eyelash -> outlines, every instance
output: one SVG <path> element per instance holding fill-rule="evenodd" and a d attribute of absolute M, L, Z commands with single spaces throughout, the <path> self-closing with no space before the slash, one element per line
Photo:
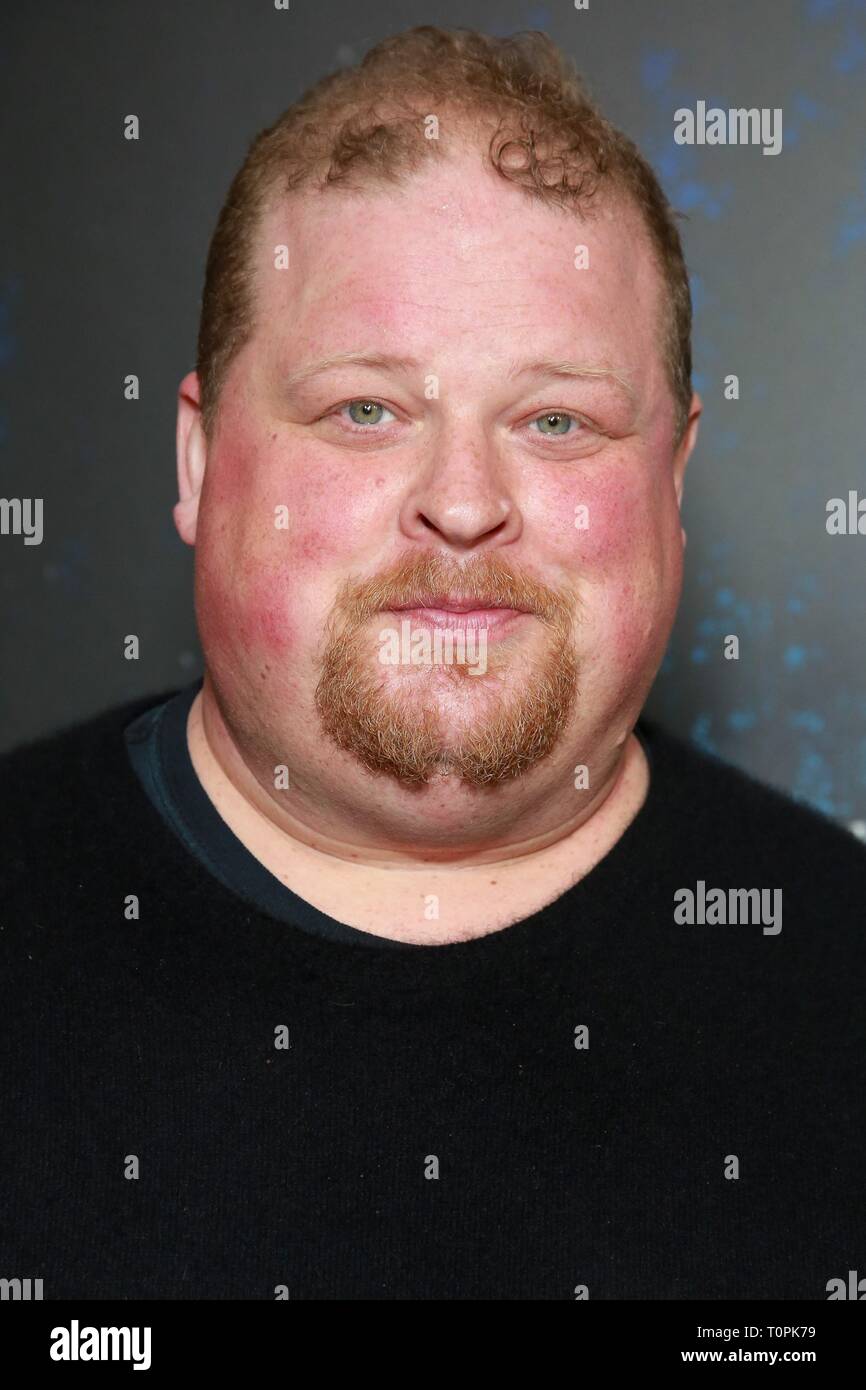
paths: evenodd
<path fill-rule="evenodd" d="M 565 416 L 573 420 L 576 424 L 583 425 L 590 433 L 601 434 L 605 433 L 574 412 L 555 408 L 542 410 L 527 423 L 535 423 L 547 415 Z M 372 398 L 350 398 L 329 412 L 327 416 L 338 416 L 352 404 L 366 404 L 377 405 L 393 414 L 395 413 L 382 402 Z M 351 421 L 347 432 L 362 435 L 373 431 L 376 426 L 355 426 Z M 545 436 L 538 432 L 540 438 L 554 440 L 573 440 L 577 431 L 569 430 L 566 434 Z"/>

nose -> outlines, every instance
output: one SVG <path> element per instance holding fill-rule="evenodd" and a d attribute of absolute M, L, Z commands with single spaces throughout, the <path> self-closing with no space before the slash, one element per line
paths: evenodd
<path fill-rule="evenodd" d="M 401 529 L 408 538 L 429 544 L 433 541 L 444 542 L 455 554 L 493 549 L 516 540 L 523 528 L 520 510 L 493 441 L 484 436 L 479 425 L 465 422 L 440 431 L 428 457 L 419 464 L 419 473 L 403 503 L 400 520 Z"/>

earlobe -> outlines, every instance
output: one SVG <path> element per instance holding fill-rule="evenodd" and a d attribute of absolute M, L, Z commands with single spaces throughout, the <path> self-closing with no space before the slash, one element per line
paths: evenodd
<path fill-rule="evenodd" d="M 189 372 L 179 386 L 176 435 L 178 500 L 173 509 L 173 517 L 177 531 L 183 541 L 191 546 L 195 544 L 199 503 L 206 467 L 207 445 L 201 419 L 199 383 L 196 372 Z"/>

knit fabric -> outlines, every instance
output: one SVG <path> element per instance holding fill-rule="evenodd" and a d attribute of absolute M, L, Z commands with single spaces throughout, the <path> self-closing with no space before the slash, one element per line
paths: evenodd
<path fill-rule="evenodd" d="M 619 842 L 581 882 L 530 918 L 469 942 L 386 950 L 366 939 L 332 939 L 263 909 L 205 865 L 156 808 L 130 763 L 123 732 L 156 701 L 132 702 L 1 759 L 3 797 L 0 1022 L 3 1049 L 0 1162 L 0 1277 L 44 1279 L 44 1298 L 291 1299 L 827 1299 L 827 1282 L 866 1266 L 866 1205 L 862 1200 L 866 852 L 852 835 L 646 723 L 640 729 L 653 766 L 648 800 Z M 678 922 L 675 894 L 715 889 L 782 889 L 780 930 L 759 921 Z"/>

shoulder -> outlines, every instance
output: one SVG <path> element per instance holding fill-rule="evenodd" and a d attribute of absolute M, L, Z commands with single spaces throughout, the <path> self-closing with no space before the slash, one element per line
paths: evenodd
<path fill-rule="evenodd" d="M 7 795 L 28 798 L 35 794 L 34 778 L 49 773 L 67 780 L 85 780 L 96 770 L 104 770 L 123 755 L 123 737 L 126 727 L 141 714 L 165 701 L 178 692 L 175 688 L 113 706 L 100 713 L 24 743 L 0 755 L 0 772 Z"/>
<path fill-rule="evenodd" d="M 105 964 L 121 939 L 113 928 L 125 897 L 145 874 L 159 874 L 160 856 L 172 851 L 173 839 L 152 807 L 130 761 L 124 733 L 131 723 L 176 692 L 166 691 L 117 705 L 97 715 L 20 746 L 0 757 L 0 833 L 4 845 L 0 882 L 4 911 L 0 919 L 0 947 L 6 1011 L 14 1010 L 20 986 L 32 997 L 37 977 L 43 990 L 68 988 L 68 981 L 79 977 L 83 961 Z"/>
<path fill-rule="evenodd" d="M 829 998 L 852 993 L 866 973 L 866 934 L 862 929 L 866 896 L 866 847 L 848 828 L 711 755 L 652 725 L 646 730 L 651 759 L 650 814 L 653 880 L 679 903 L 727 901 L 727 918 L 758 897 L 775 921 L 767 941 L 784 942 L 782 954 L 773 956 L 773 968 L 781 978 L 783 957 L 791 981 L 823 980 Z M 743 932 L 728 935 L 741 959 Z"/>
<path fill-rule="evenodd" d="M 866 882 L 866 846 L 845 826 L 727 762 L 666 731 L 654 721 L 641 721 L 639 729 L 650 755 L 652 794 L 664 803 L 664 815 L 673 832 L 680 834 L 683 844 L 712 846 L 736 859 L 746 859 L 769 868 L 781 866 L 811 874 L 836 870 L 856 880 L 862 888 Z"/>
<path fill-rule="evenodd" d="M 866 933 L 862 927 L 866 897 L 866 848 L 846 827 L 654 725 L 645 727 L 651 763 L 648 829 L 644 837 L 643 880 L 660 914 L 654 942 L 671 944 L 680 986 L 690 972 L 701 997 L 753 1032 L 778 1028 L 781 1018 L 799 1048 L 862 1059 L 866 1022 L 860 1002 L 866 985 Z"/>
<path fill-rule="evenodd" d="M 5 878 L 25 872 L 32 883 L 34 875 L 65 856 L 79 856 L 102 841 L 106 828 L 116 822 L 122 806 L 129 808 L 130 790 L 138 785 L 128 759 L 124 733 L 132 721 L 176 692 L 168 691 L 122 703 L 101 713 L 24 744 L 0 756 L 0 784 L 2 788 L 2 831 L 5 847 Z"/>

